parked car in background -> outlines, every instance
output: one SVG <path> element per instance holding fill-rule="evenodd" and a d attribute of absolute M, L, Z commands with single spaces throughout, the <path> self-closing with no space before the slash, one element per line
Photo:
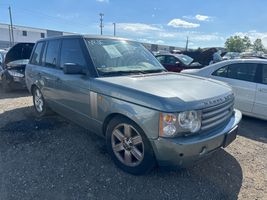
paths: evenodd
<path fill-rule="evenodd" d="M 243 114 L 267 120 L 267 60 L 263 59 L 257 59 L 239 59 L 223 61 L 222 62 L 211 65 L 199 70 L 186 70 L 182 72 L 188 74 L 193 74 L 199 76 L 206 77 L 222 81 L 227 83 L 232 86 L 236 97 L 235 106 L 237 109 L 241 110 Z"/>
<path fill-rule="evenodd" d="M 196 62 L 194 62 L 193 58 L 183 54 L 158 54 L 160 55 L 156 55 L 156 57 L 163 66 L 169 71 L 176 72 L 180 72 L 185 69 L 193 69 L 197 68 L 198 69 L 203 67 L 200 63 Z"/>
<path fill-rule="evenodd" d="M 233 109 L 234 99 L 232 89 L 225 84 L 218 81 L 210 81 L 204 78 L 197 78 L 187 75 L 180 75 L 176 73 L 167 72 L 153 55 L 139 43 L 122 39 L 110 37 L 72 35 L 40 40 L 35 46 L 29 63 L 26 68 L 26 80 L 27 86 L 33 97 L 34 108 L 39 116 L 44 116 L 49 108 L 77 123 L 106 138 L 107 149 L 116 165 L 125 171 L 134 174 L 142 174 L 153 168 L 157 162 L 160 166 L 185 166 L 197 160 L 210 154 L 221 147 L 225 147 L 235 139 L 238 125 L 241 119 L 241 112 Z"/>
<path fill-rule="evenodd" d="M 5 53 L 5 57 L 3 59 L 2 66 L 0 69 L 0 80 L 3 90 L 6 92 L 12 91 L 13 89 L 26 88 L 25 79 L 25 67 L 28 62 L 29 59 L 34 45 L 34 43 L 17 43 Z"/>
<path fill-rule="evenodd" d="M 240 58 L 240 53 L 238 52 L 228 52 L 221 58 L 224 60 L 235 59 Z"/>

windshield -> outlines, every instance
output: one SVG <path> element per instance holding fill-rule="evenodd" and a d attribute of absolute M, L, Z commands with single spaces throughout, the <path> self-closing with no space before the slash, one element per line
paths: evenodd
<path fill-rule="evenodd" d="M 190 57 L 186 55 L 180 54 L 178 55 L 176 55 L 179 59 L 182 63 L 183 61 L 183 64 L 188 65 L 190 65 L 193 61 L 194 60 Z"/>
<path fill-rule="evenodd" d="M 151 73 L 167 71 L 165 69 L 151 53 L 140 43 L 122 40 L 108 39 L 87 39 L 88 48 L 93 62 L 99 74 L 103 76 L 129 74 Z"/>

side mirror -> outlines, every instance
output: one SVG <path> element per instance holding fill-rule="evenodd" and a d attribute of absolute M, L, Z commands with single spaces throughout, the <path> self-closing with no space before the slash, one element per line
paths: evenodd
<path fill-rule="evenodd" d="M 65 63 L 63 67 L 63 72 L 66 74 L 85 74 L 84 70 L 83 72 L 83 67 L 75 63 Z"/>
<path fill-rule="evenodd" d="M 175 62 L 176 65 L 180 65 L 180 62 L 178 61 Z"/>

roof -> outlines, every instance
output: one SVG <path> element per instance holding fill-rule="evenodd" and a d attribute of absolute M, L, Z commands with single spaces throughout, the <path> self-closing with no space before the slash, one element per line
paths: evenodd
<path fill-rule="evenodd" d="M 121 40 L 134 41 L 126 38 L 115 37 L 111 36 L 95 35 L 84 35 L 78 34 L 74 34 L 72 35 L 66 35 L 60 36 L 50 37 L 39 40 L 39 41 L 43 41 L 55 39 L 70 38 L 81 38 L 96 39 L 110 39 Z"/>
<path fill-rule="evenodd" d="M 267 64 L 267 59 L 254 58 L 250 58 L 248 59 L 233 59 L 221 61 L 207 66 L 204 68 L 202 69 L 206 69 L 211 68 L 214 66 L 222 65 L 223 66 L 228 64 L 243 63 L 256 63 Z"/>

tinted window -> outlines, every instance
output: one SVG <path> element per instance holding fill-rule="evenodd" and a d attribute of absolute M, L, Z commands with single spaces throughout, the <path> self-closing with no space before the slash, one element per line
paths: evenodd
<path fill-rule="evenodd" d="M 44 38 L 45 37 L 45 33 L 40 33 L 41 38 Z"/>
<path fill-rule="evenodd" d="M 165 56 L 159 56 L 155 57 L 159 60 L 159 62 L 163 64 L 165 59 Z"/>
<path fill-rule="evenodd" d="M 65 63 L 73 63 L 77 64 L 81 66 L 85 66 L 86 64 L 85 58 L 84 58 L 82 50 L 80 44 L 79 39 L 66 39 L 62 41 L 61 56 L 60 66 L 61 68 L 63 67 Z"/>
<path fill-rule="evenodd" d="M 263 65 L 262 78 L 262 82 L 263 84 L 267 84 L 267 65 Z"/>
<path fill-rule="evenodd" d="M 231 78 L 240 80 L 253 82 L 255 81 L 255 77 L 257 68 L 257 64 L 247 63 L 240 63 L 238 64 L 234 64 L 229 66 L 228 69 L 228 77 Z"/>
<path fill-rule="evenodd" d="M 30 63 L 35 65 L 39 65 L 40 63 L 40 59 L 44 43 L 38 43 L 36 46 L 36 47 L 32 55 L 32 57 Z"/>
<path fill-rule="evenodd" d="M 224 77 L 228 77 L 228 66 L 224 67 L 223 67 L 214 72 L 212 75 L 217 76 Z"/>
<path fill-rule="evenodd" d="M 166 63 L 169 64 L 176 64 L 177 60 L 178 61 L 175 57 L 171 56 L 167 56 L 166 59 Z"/>
<path fill-rule="evenodd" d="M 223 77 L 234 79 L 242 80 L 244 81 L 255 82 L 255 78 L 257 69 L 257 64 L 251 63 L 236 63 L 238 64 L 233 64 L 219 69 L 213 73 L 213 75 Z"/>
<path fill-rule="evenodd" d="M 60 41 L 58 40 L 51 40 L 53 41 L 49 41 L 47 46 L 46 53 L 45 61 L 45 65 L 49 67 L 56 67 L 57 65 L 57 61 L 59 49 Z"/>

